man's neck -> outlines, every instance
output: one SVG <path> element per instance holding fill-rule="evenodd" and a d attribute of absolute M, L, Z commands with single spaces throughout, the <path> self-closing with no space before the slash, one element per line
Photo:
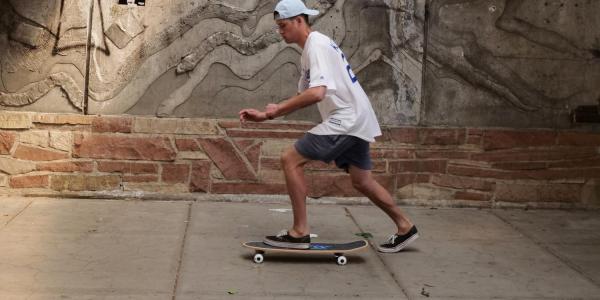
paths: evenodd
<path fill-rule="evenodd" d="M 306 42 L 309 36 L 312 31 L 310 28 L 306 28 L 306 30 L 302 33 L 300 41 L 297 42 L 298 46 L 299 46 L 303 49 L 304 49 Z"/>

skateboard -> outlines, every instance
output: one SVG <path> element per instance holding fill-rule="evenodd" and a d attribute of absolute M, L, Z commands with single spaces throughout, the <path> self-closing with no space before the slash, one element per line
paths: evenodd
<path fill-rule="evenodd" d="M 255 252 L 253 259 L 255 263 L 259 264 L 264 261 L 264 254 L 267 252 L 297 254 L 334 254 L 337 265 L 345 265 L 347 262 L 347 257 L 343 254 L 367 249 L 368 243 L 366 240 L 359 240 L 347 243 L 311 243 L 309 249 L 299 249 L 283 248 L 271 246 L 259 241 L 254 241 L 243 243 L 243 246 L 254 250 Z"/>

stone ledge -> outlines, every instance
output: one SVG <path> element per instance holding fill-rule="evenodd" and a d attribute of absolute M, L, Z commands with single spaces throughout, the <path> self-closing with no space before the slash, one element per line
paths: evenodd
<path fill-rule="evenodd" d="M 37 114 L 33 113 L 12 112 L 2 111 L 0 114 L 0 129 L 28 129 L 33 127 L 32 119 Z"/>
<path fill-rule="evenodd" d="M 96 116 L 89 115 L 64 114 L 37 113 L 33 115 L 32 122 L 35 123 L 57 125 L 91 125 Z"/>
<path fill-rule="evenodd" d="M 135 117 L 133 127 L 133 132 L 138 133 L 163 134 L 199 135 L 215 135 L 219 134 L 216 120 L 206 119 L 184 119 L 180 118 L 176 119 L 146 118 L 142 117 Z"/>

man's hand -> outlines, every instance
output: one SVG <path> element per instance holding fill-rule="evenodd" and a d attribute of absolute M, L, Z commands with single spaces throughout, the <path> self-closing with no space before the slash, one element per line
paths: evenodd
<path fill-rule="evenodd" d="M 289 99 L 278 104 L 274 104 L 272 103 L 267 105 L 264 112 L 253 109 L 245 109 L 239 112 L 240 120 L 242 123 L 246 121 L 260 122 L 282 116 L 286 115 L 306 106 L 314 104 L 324 99 L 327 89 L 325 86 L 319 86 L 310 88 Z"/>
<path fill-rule="evenodd" d="M 268 119 L 266 112 L 262 112 L 255 109 L 245 109 L 239 112 L 239 114 L 240 120 L 243 124 L 245 121 L 260 122 L 264 121 Z"/>
<path fill-rule="evenodd" d="M 264 121 L 268 119 L 272 119 L 276 116 L 278 112 L 279 106 L 278 104 L 271 104 L 266 105 L 264 113 L 255 109 L 245 109 L 239 112 L 240 120 L 242 123 L 246 121 L 260 122 Z"/>

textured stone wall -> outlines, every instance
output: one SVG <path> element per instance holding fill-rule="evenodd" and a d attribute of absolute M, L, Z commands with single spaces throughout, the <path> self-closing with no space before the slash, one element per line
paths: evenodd
<path fill-rule="evenodd" d="M 1 0 L 2 20 L 0 28 L 0 104 L 7 109 L 47 112 L 77 112 L 83 109 L 84 90 L 89 92 L 87 105 L 89 114 L 123 114 L 189 117 L 233 117 L 242 108 L 248 106 L 260 107 L 296 93 L 300 48 L 285 44 L 275 30 L 272 13 L 276 0 L 176 1 L 147 1 L 145 7 L 117 5 L 117 1 L 94 1 L 35 0 L 29 1 Z M 416 122 L 418 114 L 422 38 L 416 33 L 414 16 L 417 4 L 412 1 L 368 0 L 308 0 L 309 6 L 319 9 L 322 14 L 312 20 L 313 28 L 333 37 L 342 47 L 369 94 L 383 123 Z M 95 5 L 92 15 L 90 66 L 86 72 L 87 22 L 91 4 Z M 318 116 L 314 108 L 295 113 L 290 119 L 315 121 Z M 403 63 L 411 63 L 410 78 L 404 70 Z M 85 85 L 85 75 L 89 73 L 89 87 Z M 411 27 L 399 29 L 404 22 Z"/>
<path fill-rule="evenodd" d="M 426 45 L 427 61 L 424 74 L 422 125 L 493 126 L 562 128 L 570 126 L 569 112 L 579 105 L 599 105 L 600 99 L 600 20 L 597 16 L 600 12 L 600 1 L 568 0 L 430 0 Z"/>
<path fill-rule="evenodd" d="M 284 43 L 274 29 L 271 12 L 277 0 L 243 0 L 148 1 L 145 7 L 117 5 L 117 1 L 0 0 L 0 105 L 6 109 L 46 112 L 80 112 L 84 105 L 84 93 L 88 91 L 87 104 L 89 114 L 122 114 L 188 117 L 233 117 L 240 108 L 248 106 L 258 107 L 293 95 L 296 90 L 300 48 Z M 321 15 L 312 20 L 313 28 L 331 36 L 343 48 L 361 82 L 371 99 L 381 123 L 388 125 L 414 125 L 487 126 L 562 128 L 570 126 L 569 113 L 577 105 L 597 105 L 600 97 L 600 47 L 600 1 L 572 0 L 308 0 L 308 5 L 320 10 Z M 318 114 L 311 108 L 292 114 L 288 119 L 318 121 Z M 89 68 L 86 68 L 87 21 L 93 3 Z M 89 74 L 89 85 L 85 84 L 85 76 Z"/>
<path fill-rule="evenodd" d="M 175 197 L 191 193 L 200 195 L 237 194 L 255 194 L 286 195 L 279 157 L 282 149 L 289 146 L 313 123 L 277 122 L 242 124 L 234 120 L 121 116 L 109 117 L 16 112 L 0 114 L 0 191 L 35 195 L 109 195 Z M 600 207 L 600 135 L 575 131 L 487 129 L 458 127 L 407 127 L 382 128 L 385 134 L 372 145 L 375 178 L 400 201 L 425 205 L 512 206 L 528 205 L 540 207 Z M 315 162 L 306 166 L 310 197 L 344 196 L 361 196 L 352 188 L 349 176 L 331 165 Z"/>

